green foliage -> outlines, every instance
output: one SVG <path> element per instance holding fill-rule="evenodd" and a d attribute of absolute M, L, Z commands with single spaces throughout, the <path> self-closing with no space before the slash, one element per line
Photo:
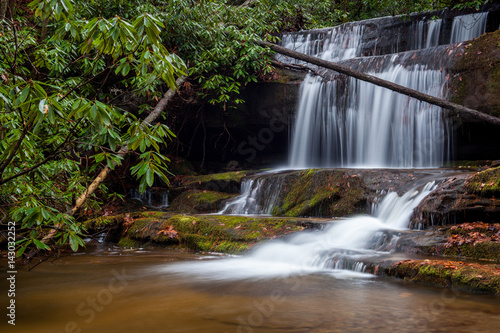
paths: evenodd
<path fill-rule="evenodd" d="M 458 9 L 473 8 L 477 10 L 479 10 L 481 6 L 485 5 L 485 4 L 489 3 L 489 0 L 482 0 L 466 1 L 461 0 L 463 1 L 458 0 L 460 1 L 452 1 L 453 5 L 452 9 Z"/>
<path fill-rule="evenodd" d="M 15 21 L 1 21 L 0 34 L 2 46 L 0 59 L 0 203 L 11 207 L 8 217 L 15 221 L 26 236 L 18 242 L 20 256 L 31 246 L 44 250 L 50 249 L 41 240 L 48 230 L 55 229 L 57 233 L 55 239 L 59 245 L 69 244 L 73 251 L 84 244 L 80 237 L 84 231 L 75 218 L 67 213 L 75 198 L 85 191 L 96 170 L 106 166 L 112 169 L 124 159 L 117 154 L 117 148 L 127 144 L 130 150 L 139 149 L 141 153 L 138 157 L 141 172 L 133 172 L 141 182 L 141 191 L 147 185 L 151 186 L 155 176 L 167 182 L 166 159 L 159 152 L 173 134 L 166 125 L 142 126 L 137 116 L 117 107 L 107 87 L 112 78 L 124 90 L 134 91 L 135 96 L 160 95 L 161 82 L 175 88 L 175 77 L 186 72 L 183 61 L 164 47 L 160 31 L 164 26 L 153 7 L 151 11 L 138 11 L 125 1 L 101 1 L 35 0 L 29 6 L 34 10 L 34 21 L 28 22 L 24 16 L 13 17 Z M 87 209 L 99 210 L 99 198 L 106 198 L 107 188 L 101 185 L 99 196 L 94 195 L 86 204 Z M 105 18 L 101 6 L 114 17 Z M 87 14 L 97 16 L 87 19 Z M 123 10 L 115 12 L 117 6 Z"/>
<path fill-rule="evenodd" d="M 262 4 L 254 8 L 243 8 L 227 5 L 225 1 L 204 1 L 194 2 L 186 0 L 164 1 L 162 8 L 165 27 L 164 34 L 169 37 L 165 39 L 171 48 L 176 48 L 186 61 L 190 62 L 190 73 L 194 81 L 198 83 L 201 88 L 199 94 L 213 104 L 219 104 L 233 106 L 242 102 L 237 96 L 242 86 L 252 82 L 256 82 L 259 76 L 265 75 L 271 72 L 270 61 L 271 56 L 270 52 L 252 43 L 254 39 L 271 38 L 270 33 L 278 31 L 279 27 L 275 11 L 261 9 Z"/>
<path fill-rule="evenodd" d="M 13 20 L 0 21 L 0 205 L 12 207 L 9 215 L 28 235 L 19 243 L 21 255 L 28 247 L 47 248 L 40 241 L 49 228 L 58 230 L 57 241 L 61 244 L 68 244 L 74 249 L 83 244 L 79 236 L 83 231 L 76 219 L 67 213 L 77 196 L 84 192 L 97 170 L 105 166 L 113 169 L 123 161 L 116 151 L 124 144 L 130 151 L 137 150 L 138 163 L 130 169 L 132 174 L 139 179 L 141 192 L 151 185 L 156 177 L 168 183 L 166 164 L 169 160 L 161 155 L 162 148 L 174 134 L 163 124 L 141 125 L 141 112 L 152 108 L 148 101 L 161 96 L 165 86 L 175 87 L 175 76 L 190 74 L 196 93 L 210 103 L 232 108 L 243 101 L 238 97 L 241 87 L 272 75 L 271 52 L 253 43 L 257 38 L 276 42 L 277 32 L 331 26 L 352 20 L 453 6 L 458 8 L 479 6 L 489 1 L 406 1 L 259 0 L 246 7 L 240 7 L 242 1 L 228 0 L 197 1 L 193 0 L 82 0 L 33 0 L 29 6 L 32 11 L 16 11 Z M 99 196 L 94 195 L 86 203 L 87 209 L 99 209 L 99 199 L 106 198 L 107 188 L 101 184 Z M 125 96 L 137 98 L 135 109 L 120 108 L 119 101 Z M 190 64 L 188 70 L 181 58 Z"/>

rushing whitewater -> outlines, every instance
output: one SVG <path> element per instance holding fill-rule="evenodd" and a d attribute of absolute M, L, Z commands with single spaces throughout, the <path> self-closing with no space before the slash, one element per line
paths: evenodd
<path fill-rule="evenodd" d="M 419 190 L 412 189 L 400 197 L 395 192 L 389 192 L 380 203 L 374 207 L 373 216 L 358 216 L 338 221 L 322 231 L 302 232 L 286 240 L 271 241 L 260 246 L 247 255 L 241 257 L 217 260 L 211 260 L 207 262 L 193 262 L 169 265 L 162 268 L 165 272 L 187 274 L 203 279 L 225 280 L 272 277 L 319 272 L 333 273 L 338 276 L 353 275 L 352 270 L 362 274 L 363 266 L 360 259 L 388 253 L 381 251 L 382 245 L 385 251 L 390 240 L 385 240 L 384 245 L 380 242 L 385 231 L 395 231 L 407 229 L 408 223 L 414 208 L 436 187 L 432 181 Z M 346 269 L 352 272 L 346 274 Z"/>
<path fill-rule="evenodd" d="M 237 215 L 272 215 L 273 209 L 278 201 L 281 194 L 281 190 L 282 182 L 278 183 L 274 182 L 271 187 L 266 181 L 266 178 L 260 178 L 256 179 L 246 179 L 242 181 L 241 188 L 241 194 L 237 197 L 227 202 L 219 214 L 228 215 L 234 214 Z"/>
<path fill-rule="evenodd" d="M 290 143 L 289 166 L 293 168 L 328 167 L 389 167 L 393 168 L 438 167 L 451 158 L 452 142 L 451 124 L 439 108 L 377 86 L 337 74 L 327 73 L 322 76 L 309 74 L 301 85 L 296 117 Z M 341 26 L 327 30 L 320 30 L 309 33 L 283 35 L 282 45 L 300 52 L 334 62 L 345 63 L 354 68 L 360 63 L 364 72 L 445 100 L 448 94 L 447 74 L 443 67 L 436 64 L 432 51 L 417 65 L 409 65 L 397 61 L 401 53 L 389 57 L 363 57 L 370 45 L 374 45 L 369 54 L 379 54 L 376 43 L 364 39 L 365 25 L 361 22 Z M 442 39 L 444 26 L 442 20 L 414 22 L 408 32 L 408 42 L 400 45 L 396 40 L 392 52 L 427 49 L 436 50 Z M 476 37 L 485 32 L 487 13 L 458 16 L 453 21 L 451 42 L 455 43 Z M 281 61 L 290 61 L 284 57 L 280 57 Z M 439 53 L 448 57 L 452 54 Z"/>
<path fill-rule="evenodd" d="M 148 190 L 141 194 L 138 189 L 133 189 L 130 193 L 130 198 L 134 200 L 140 201 L 144 206 L 160 209 L 169 207 L 168 192 L 163 192 L 160 194 L 154 194 L 152 191 Z"/>
<path fill-rule="evenodd" d="M 446 138 L 442 137 L 447 125 L 443 120 L 441 109 L 437 107 L 428 105 L 374 85 L 356 80 L 349 80 L 345 91 L 338 90 L 339 81 L 324 81 L 321 77 L 309 75 L 302 84 L 297 115 L 291 144 L 290 165 L 295 168 L 320 167 L 426 167 L 439 166 L 448 152 L 444 150 Z M 428 70 L 419 66 L 409 70 L 398 64 L 385 72 L 372 74 L 382 78 L 442 98 L 443 73 L 437 70 Z"/>
<path fill-rule="evenodd" d="M 478 37 L 483 34 L 486 30 L 488 12 L 484 13 L 479 13 L 460 16 L 455 17 L 453 21 L 452 28 L 451 38 L 450 43 L 456 43 L 469 40 Z"/>
<path fill-rule="evenodd" d="M 447 137 L 442 137 L 448 124 L 443 118 L 441 109 L 359 80 L 349 79 L 338 75 L 332 79 L 308 74 L 301 86 L 296 118 L 292 136 L 289 164 L 293 168 L 323 167 L 438 167 L 450 152 L 445 151 Z M 382 66 L 377 63 L 366 71 L 371 74 L 392 82 L 418 90 L 443 99 L 446 74 L 439 70 L 433 70 L 424 65 L 418 65 L 407 68 L 400 64 L 385 65 L 380 72 L 376 70 Z M 330 37 L 321 50 L 309 40 L 303 41 L 304 46 L 296 46 L 301 41 L 295 41 L 294 48 L 333 61 L 347 60 L 360 54 L 362 29 L 353 27 L 332 32 L 336 37 Z M 440 23 L 430 23 L 426 40 L 429 44 L 436 39 L 436 26 Z M 423 39 L 415 44 L 416 48 L 423 46 Z M 347 48 L 348 52 L 334 52 L 329 50 L 342 50 Z M 285 40 L 284 46 L 292 47 L 291 43 Z M 422 27 L 416 31 L 422 34 Z"/>

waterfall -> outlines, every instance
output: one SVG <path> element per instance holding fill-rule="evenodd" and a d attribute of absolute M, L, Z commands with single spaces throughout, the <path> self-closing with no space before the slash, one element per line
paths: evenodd
<path fill-rule="evenodd" d="M 483 13 L 480 13 L 458 16 L 453 19 L 452 28 L 451 38 L 450 43 L 456 43 L 469 40 L 478 37 L 483 34 L 486 30 L 487 19 L 488 13 L 487 12 Z"/>
<path fill-rule="evenodd" d="M 208 262 L 184 263 L 169 265 L 164 268 L 165 272 L 192 275 L 201 279 L 229 280 L 233 279 L 260 278 L 312 273 L 319 272 L 337 274 L 341 276 L 348 271 L 362 272 L 364 268 L 362 260 L 388 254 L 388 245 L 393 243 L 392 235 L 407 228 L 413 210 L 436 186 L 433 181 L 420 188 L 414 188 L 399 197 L 396 192 L 389 192 L 378 205 L 374 205 L 373 216 L 363 215 L 337 221 L 322 231 L 303 232 L 299 233 L 286 240 L 276 240 L 265 243 L 243 257 L 218 260 L 212 260 Z M 353 276 L 351 272 L 346 274 Z"/>
<path fill-rule="evenodd" d="M 426 43 L 425 48 L 434 47 L 439 45 L 440 34 L 442 25 L 442 20 L 440 19 L 436 19 L 438 20 L 434 20 L 428 21 L 428 30 Z"/>
<path fill-rule="evenodd" d="M 283 183 L 279 177 L 276 179 L 261 178 L 253 179 L 246 179 L 242 181 L 241 190 L 241 194 L 237 197 L 227 202 L 223 208 L 218 214 L 231 215 L 272 215 L 273 209 L 276 205 L 281 194 L 281 187 Z"/>
<path fill-rule="evenodd" d="M 361 51 L 360 49 L 364 26 L 356 23 L 348 23 L 337 27 L 318 30 L 310 34 L 283 34 L 281 42 L 282 46 L 296 51 L 302 53 L 314 56 L 325 60 L 336 61 L 353 58 L 359 56 Z M 289 63 L 298 63 L 307 64 L 298 60 L 280 55 L 277 55 L 277 60 Z"/>
<path fill-rule="evenodd" d="M 294 129 L 292 135 L 290 165 L 295 168 L 318 167 L 426 167 L 439 166 L 445 156 L 443 133 L 445 126 L 440 108 L 428 105 L 380 87 L 364 82 L 352 79 L 345 83 L 340 78 L 335 80 L 325 80 L 318 76 L 308 75 L 302 84 Z M 381 73 L 369 73 L 379 77 L 442 98 L 442 90 L 445 79 L 443 73 L 438 70 L 431 70 L 418 65 L 411 69 L 405 68 L 401 65 L 395 65 Z"/>
<path fill-rule="evenodd" d="M 301 85 L 295 121 L 290 141 L 289 168 L 329 167 L 370 167 L 419 168 L 438 167 L 451 157 L 452 142 L 451 123 L 439 108 L 364 82 L 338 74 L 331 73 L 321 76 L 308 74 Z M 376 42 L 372 40 L 366 41 L 363 34 L 369 24 L 361 22 L 309 33 L 283 35 L 282 45 L 313 56 L 343 64 L 392 82 L 441 98 L 448 98 L 446 66 L 435 64 L 437 57 L 452 58 L 451 53 L 428 54 L 420 63 L 409 66 L 398 60 L 401 53 L 381 57 L 384 63 L 380 64 L 377 57 L 363 57 L 361 53 L 366 52 L 368 45 L 374 45 L 370 54 L 378 54 Z M 406 50 L 438 50 L 442 38 L 443 20 L 438 20 L 414 22 L 408 31 L 408 42 L 400 47 L 399 34 L 396 43 L 399 52 Z M 487 13 L 458 16 L 453 21 L 453 42 L 476 37 L 485 30 Z M 412 51 L 413 58 L 421 51 Z M 288 60 L 283 56 L 282 61 Z"/>
<path fill-rule="evenodd" d="M 141 202 L 145 206 L 160 209 L 169 207 L 168 195 L 168 191 L 163 191 L 159 193 L 155 193 L 149 190 L 145 190 L 142 194 L 136 189 L 132 189 L 130 193 L 130 198 L 133 200 L 137 200 Z"/>
<path fill-rule="evenodd" d="M 437 19 L 435 20 L 431 20 L 426 22 L 422 21 L 413 22 L 409 30 L 409 50 L 416 50 L 425 48 L 434 47 L 439 45 L 440 36 L 442 24 L 442 19 Z"/>

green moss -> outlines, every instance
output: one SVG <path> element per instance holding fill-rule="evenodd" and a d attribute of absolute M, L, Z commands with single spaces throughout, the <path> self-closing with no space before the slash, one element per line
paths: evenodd
<path fill-rule="evenodd" d="M 164 212 L 162 216 L 155 214 L 155 218 L 142 216 L 149 216 L 148 212 L 144 212 L 132 224 L 124 227 L 128 228 L 122 238 L 127 247 L 142 245 L 146 243 L 155 246 L 181 246 L 198 251 L 214 251 L 228 253 L 240 253 L 247 250 L 253 245 L 265 239 L 277 237 L 305 229 L 299 221 L 282 219 L 235 216 L 218 216 L 214 215 L 204 216 L 170 215 Z M 174 238 L 167 230 L 173 230 L 178 233 Z"/>
<path fill-rule="evenodd" d="M 238 253 L 242 252 L 240 249 L 240 244 L 241 243 L 228 241 L 224 241 L 222 242 L 216 246 L 216 250 L 217 252 L 228 253 Z"/>
<path fill-rule="evenodd" d="M 210 213 L 219 211 L 222 207 L 223 202 L 236 196 L 236 194 L 232 194 L 209 191 L 192 190 L 190 191 L 186 191 L 182 193 L 171 202 L 170 209 L 181 213 Z"/>
<path fill-rule="evenodd" d="M 118 244 L 120 247 L 129 248 L 136 248 L 141 246 L 142 245 L 139 241 L 132 239 L 128 237 L 124 237 L 122 238 L 121 238 Z"/>
<path fill-rule="evenodd" d="M 119 214 L 121 215 L 109 216 L 102 216 L 92 219 L 87 220 L 83 222 L 83 225 L 87 231 L 96 231 L 100 229 L 100 228 L 113 226 L 118 224 L 122 222 L 125 215 L 123 214 Z"/>
<path fill-rule="evenodd" d="M 436 269 L 434 266 L 421 266 L 419 270 L 419 274 L 430 276 L 438 276 Z"/>
<path fill-rule="evenodd" d="M 471 264 L 460 262 L 437 260 L 407 260 L 395 264 L 389 267 L 386 271 L 387 275 L 403 278 L 407 281 L 425 283 L 441 286 L 451 287 L 470 291 L 494 294 L 500 294 L 500 277 L 497 266 L 491 265 Z"/>
<path fill-rule="evenodd" d="M 493 260 L 500 262 L 500 242 L 480 242 L 475 244 L 466 244 L 459 246 L 455 246 L 447 248 L 444 250 L 443 254 L 449 256 L 455 256 L 468 258 L 473 259 Z"/>
<path fill-rule="evenodd" d="M 312 169 L 307 171 L 301 171 L 295 174 L 295 178 L 288 181 L 287 190 L 282 201 L 282 205 L 280 209 L 274 209 L 273 214 L 277 213 L 292 217 L 299 216 L 345 216 L 360 212 L 360 207 L 364 206 L 363 191 L 360 177 L 353 177 L 348 175 L 345 171 L 339 170 L 322 170 Z"/>
<path fill-rule="evenodd" d="M 464 55 L 457 61 L 452 69 L 453 74 L 451 85 L 453 93 L 451 100 L 456 103 L 470 107 L 489 114 L 493 116 L 500 117 L 500 59 L 498 51 L 498 41 L 500 38 L 500 30 L 485 34 L 476 39 L 469 44 Z"/>
<path fill-rule="evenodd" d="M 468 180 L 466 186 L 467 192 L 475 194 L 485 197 L 496 197 L 500 196 L 500 167 L 494 167 L 478 173 Z"/>
<path fill-rule="evenodd" d="M 161 218 L 165 216 L 165 212 L 157 211 L 148 211 L 144 212 L 141 212 L 140 217 L 149 218 Z"/>
<path fill-rule="evenodd" d="M 184 178 L 183 183 L 184 186 L 189 187 L 198 186 L 203 184 L 212 183 L 216 184 L 220 182 L 228 182 L 241 183 L 242 178 L 247 176 L 248 171 L 235 171 L 231 172 L 221 173 L 195 176 L 191 176 Z"/>

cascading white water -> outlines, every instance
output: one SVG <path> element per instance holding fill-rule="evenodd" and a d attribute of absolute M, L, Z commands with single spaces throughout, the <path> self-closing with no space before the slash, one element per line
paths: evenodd
<path fill-rule="evenodd" d="M 439 45 L 440 34 L 441 32 L 442 22 L 441 18 L 436 20 L 432 20 L 427 22 L 428 28 L 427 38 L 425 46 L 425 48 L 434 47 Z"/>
<path fill-rule="evenodd" d="M 338 75 L 326 79 L 309 74 L 301 85 L 296 117 L 290 143 L 289 166 L 293 168 L 320 167 L 437 167 L 450 158 L 452 141 L 449 122 L 444 116 L 440 108 L 423 103 L 370 84 Z M 340 62 L 360 56 L 364 47 L 363 34 L 364 24 L 350 24 L 333 29 L 307 34 L 292 34 L 283 36 L 283 46 L 331 61 Z M 441 98 L 447 98 L 447 74 L 440 66 L 422 64 L 410 66 L 395 62 L 391 65 L 373 62 L 362 71 L 396 83 Z M 443 20 L 415 22 L 409 31 L 410 38 L 406 49 L 424 49 L 438 46 L 442 35 Z M 473 38 L 485 31 L 487 13 L 460 16 L 454 19 L 452 42 Z"/>
<path fill-rule="evenodd" d="M 249 254 L 241 257 L 218 260 L 212 260 L 208 262 L 184 263 L 169 265 L 163 268 L 165 272 L 172 273 L 188 274 L 203 279 L 226 280 L 252 278 L 261 278 L 320 272 L 338 273 L 342 276 L 347 270 L 354 271 L 362 271 L 363 265 L 360 260 L 364 258 L 376 256 L 388 253 L 380 251 L 380 242 L 381 234 L 388 231 L 395 232 L 406 229 L 413 210 L 435 187 L 435 182 L 427 183 L 421 190 L 412 189 L 400 197 L 395 192 L 389 192 L 380 203 L 376 205 L 372 216 L 357 216 L 336 222 L 324 230 L 309 232 L 301 232 L 286 240 L 270 241 L 256 248 Z M 347 274 L 352 276 L 352 272 Z"/>
<path fill-rule="evenodd" d="M 314 56 L 323 59 L 333 61 L 337 61 L 354 58 L 360 55 L 360 49 L 364 26 L 356 23 L 351 23 L 332 28 L 321 30 L 314 35 L 310 34 L 283 34 L 281 42 L 282 46 L 296 51 L 302 53 Z M 304 63 L 300 61 L 280 55 L 277 55 L 277 59 L 289 63 Z"/>
<path fill-rule="evenodd" d="M 478 37 L 483 34 L 486 30 L 488 12 L 480 13 L 459 16 L 455 17 L 452 24 L 452 30 L 450 43 L 456 43 L 469 40 Z"/>
<path fill-rule="evenodd" d="M 218 214 L 233 215 L 272 215 L 275 206 L 279 198 L 282 183 L 277 181 L 269 185 L 266 178 L 258 178 L 256 179 L 246 179 L 242 181 L 241 188 L 241 194 L 237 197 L 227 202 L 223 208 Z"/>
<path fill-rule="evenodd" d="M 439 166 L 445 157 L 444 140 L 443 134 L 445 125 L 440 108 L 425 104 L 380 87 L 356 80 L 349 80 L 345 90 L 340 90 L 338 80 L 324 80 L 318 76 L 308 75 L 302 84 L 294 130 L 292 136 L 290 159 L 290 166 L 294 168 L 321 167 L 424 167 Z M 415 66 L 409 70 L 401 65 L 394 65 L 384 72 L 372 74 L 384 79 L 439 97 L 443 97 L 444 74 L 438 70 L 430 70 L 422 66 Z"/>
<path fill-rule="evenodd" d="M 436 20 L 424 21 L 418 21 L 413 23 L 409 30 L 409 50 L 415 50 L 432 47 L 435 47 L 439 45 L 442 22 L 441 18 Z"/>
<path fill-rule="evenodd" d="M 159 194 L 154 194 L 152 191 L 148 190 L 141 194 L 138 189 L 132 189 L 130 193 L 131 199 L 140 201 L 144 205 L 150 207 L 161 209 L 161 208 L 165 208 L 169 206 L 168 196 L 168 192 L 166 191 Z"/>

